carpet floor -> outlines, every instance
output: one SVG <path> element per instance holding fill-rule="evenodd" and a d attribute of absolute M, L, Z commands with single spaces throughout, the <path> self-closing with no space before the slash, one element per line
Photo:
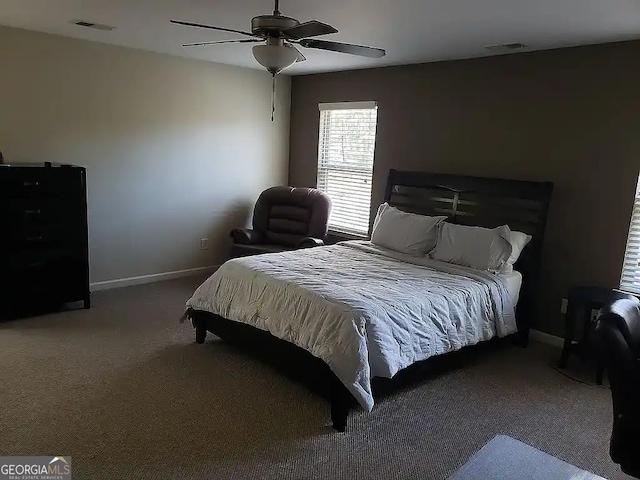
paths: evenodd
<path fill-rule="evenodd" d="M 479 351 L 474 361 L 421 380 L 378 400 L 372 413 L 352 411 L 346 434 L 335 433 L 330 426 L 328 401 L 210 334 L 204 346 L 195 344 L 191 325 L 178 323 L 185 301 L 203 278 L 194 277 L 95 293 L 92 308 L 0 323 L 0 455 L 72 455 L 74 478 L 123 479 L 290 478 L 339 479 L 444 479 L 497 434 L 508 435 L 577 466 L 611 479 L 629 479 L 608 458 L 608 442 L 611 424 L 610 392 L 606 388 L 580 384 L 551 369 L 550 362 L 559 351 L 536 343 L 524 350 L 512 347 Z"/>

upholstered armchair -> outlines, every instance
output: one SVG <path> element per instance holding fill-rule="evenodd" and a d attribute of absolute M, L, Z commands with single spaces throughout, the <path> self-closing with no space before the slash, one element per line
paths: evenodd
<path fill-rule="evenodd" d="M 625 473 L 640 478 L 640 301 L 636 299 L 626 299 L 617 301 L 601 309 L 597 322 L 596 329 L 601 356 L 607 372 L 611 389 L 614 419 L 610 444 L 610 454 L 613 461 L 619 464 Z"/>
<path fill-rule="evenodd" d="M 318 189 L 277 186 L 268 189 L 261 193 L 254 207 L 252 229 L 237 228 L 231 231 L 233 242 L 231 257 L 237 257 L 265 253 L 277 252 L 324 245 L 324 240 L 327 232 L 331 203 L 329 197 Z"/>

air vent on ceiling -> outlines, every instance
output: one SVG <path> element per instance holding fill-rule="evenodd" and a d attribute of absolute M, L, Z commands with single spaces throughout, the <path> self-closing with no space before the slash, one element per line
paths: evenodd
<path fill-rule="evenodd" d="M 77 25 L 78 26 L 99 30 L 106 31 L 111 31 L 115 29 L 116 27 L 111 26 L 107 25 L 90 22 L 85 21 L 81 20 L 74 20 L 70 23 Z"/>
<path fill-rule="evenodd" d="M 505 52 L 518 50 L 526 48 L 526 45 L 521 43 L 508 43 L 510 44 L 495 45 L 484 47 L 488 50 L 494 52 Z"/>

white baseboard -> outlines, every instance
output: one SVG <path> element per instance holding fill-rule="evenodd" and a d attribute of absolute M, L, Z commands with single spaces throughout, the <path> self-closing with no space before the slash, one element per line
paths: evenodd
<path fill-rule="evenodd" d="M 531 340 L 550 345 L 557 347 L 562 347 L 564 342 L 563 338 L 553 335 L 538 330 L 530 329 L 530 338 Z"/>
<path fill-rule="evenodd" d="M 201 267 L 176 271 L 125 278 L 91 283 L 90 286 L 92 292 L 144 284 L 185 277 L 201 273 L 212 273 L 218 268 L 217 264 L 216 266 Z"/>

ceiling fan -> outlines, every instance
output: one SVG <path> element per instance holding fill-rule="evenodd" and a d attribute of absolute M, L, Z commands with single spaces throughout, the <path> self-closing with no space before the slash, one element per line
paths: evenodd
<path fill-rule="evenodd" d="M 298 49 L 296 45 L 306 48 L 317 49 L 350 54 L 373 58 L 380 58 L 386 55 L 385 50 L 371 47 L 342 43 L 310 38 L 338 32 L 334 27 L 316 20 L 301 23 L 296 19 L 284 16 L 279 12 L 279 0 L 275 0 L 275 4 L 273 14 L 256 16 L 251 21 L 251 32 L 176 20 L 170 20 L 175 24 L 240 34 L 249 38 L 185 44 L 184 47 L 196 47 L 230 43 L 265 43 L 253 47 L 252 51 L 256 61 L 264 67 L 274 76 L 297 62 L 306 61 L 305 57 Z"/>

